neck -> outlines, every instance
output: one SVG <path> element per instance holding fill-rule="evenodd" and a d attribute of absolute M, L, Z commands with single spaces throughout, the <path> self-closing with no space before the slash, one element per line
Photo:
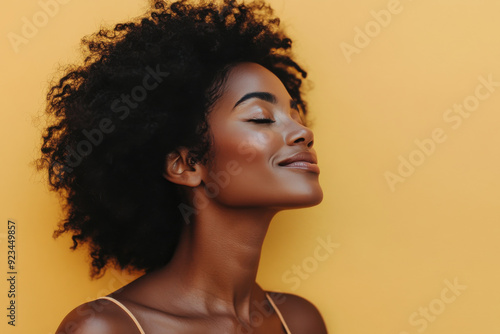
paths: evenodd
<path fill-rule="evenodd" d="M 241 318 L 249 318 L 251 302 L 261 290 L 255 282 L 263 243 L 271 220 L 277 211 L 259 209 L 239 209 L 223 208 L 212 202 L 200 212 L 190 224 L 185 225 L 175 255 L 165 269 L 176 277 L 178 286 L 186 293 L 198 300 L 203 312 L 232 314 Z"/>

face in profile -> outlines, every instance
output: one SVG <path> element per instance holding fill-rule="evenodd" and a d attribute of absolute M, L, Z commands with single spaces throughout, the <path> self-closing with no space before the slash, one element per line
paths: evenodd
<path fill-rule="evenodd" d="M 262 66 L 254 63 L 242 63 L 235 66 L 228 75 L 223 94 L 213 107 L 208 117 L 208 123 L 213 141 L 213 160 L 207 167 L 203 179 L 205 184 L 218 185 L 216 191 L 211 192 L 214 200 L 225 206 L 252 207 L 260 206 L 275 209 L 294 208 L 312 206 L 321 202 L 323 195 L 318 179 L 319 175 L 316 153 L 313 146 L 314 138 L 312 131 L 304 125 L 300 112 L 279 78 Z"/>

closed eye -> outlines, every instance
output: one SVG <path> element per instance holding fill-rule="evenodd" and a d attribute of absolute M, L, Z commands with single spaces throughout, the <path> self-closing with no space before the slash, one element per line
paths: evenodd
<path fill-rule="evenodd" d="M 261 123 L 275 123 L 275 121 L 271 119 L 267 118 L 255 118 L 257 119 L 252 119 L 248 120 L 248 122 Z"/>

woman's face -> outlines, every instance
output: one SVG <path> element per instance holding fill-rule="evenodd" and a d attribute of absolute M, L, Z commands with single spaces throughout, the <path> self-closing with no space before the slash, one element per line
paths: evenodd
<path fill-rule="evenodd" d="M 264 206 L 278 209 L 316 205 L 322 201 L 323 194 L 318 181 L 319 174 L 313 142 L 313 132 L 303 125 L 300 113 L 281 81 L 270 71 L 256 63 L 242 63 L 235 66 L 229 73 L 223 94 L 213 107 L 208 117 L 208 123 L 213 140 L 213 162 L 208 165 L 203 178 L 207 195 L 224 205 L 246 207 Z"/>

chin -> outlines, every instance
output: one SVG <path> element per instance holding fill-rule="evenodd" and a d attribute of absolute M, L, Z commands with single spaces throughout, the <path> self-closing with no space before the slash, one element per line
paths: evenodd
<path fill-rule="evenodd" d="M 323 199 L 323 193 L 321 188 L 313 190 L 315 191 L 305 194 L 298 194 L 293 198 L 289 198 L 289 202 L 283 204 L 282 209 L 294 209 L 305 208 L 315 206 L 321 203 Z"/>
<path fill-rule="evenodd" d="M 316 194 L 309 196 L 308 200 L 304 203 L 305 208 L 306 207 L 315 206 L 321 203 L 323 199 L 323 193 L 320 188 L 320 190 Z"/>
<path fill-rule="evenodd" d="M 323 199 L 323 192 L 321 186 L 317 183 L 308 189 L 307 193 L 303 194 L 299 196 L 302 200 L 303 207 L 308 207 L 317 205 L 321 203 Z"/>

